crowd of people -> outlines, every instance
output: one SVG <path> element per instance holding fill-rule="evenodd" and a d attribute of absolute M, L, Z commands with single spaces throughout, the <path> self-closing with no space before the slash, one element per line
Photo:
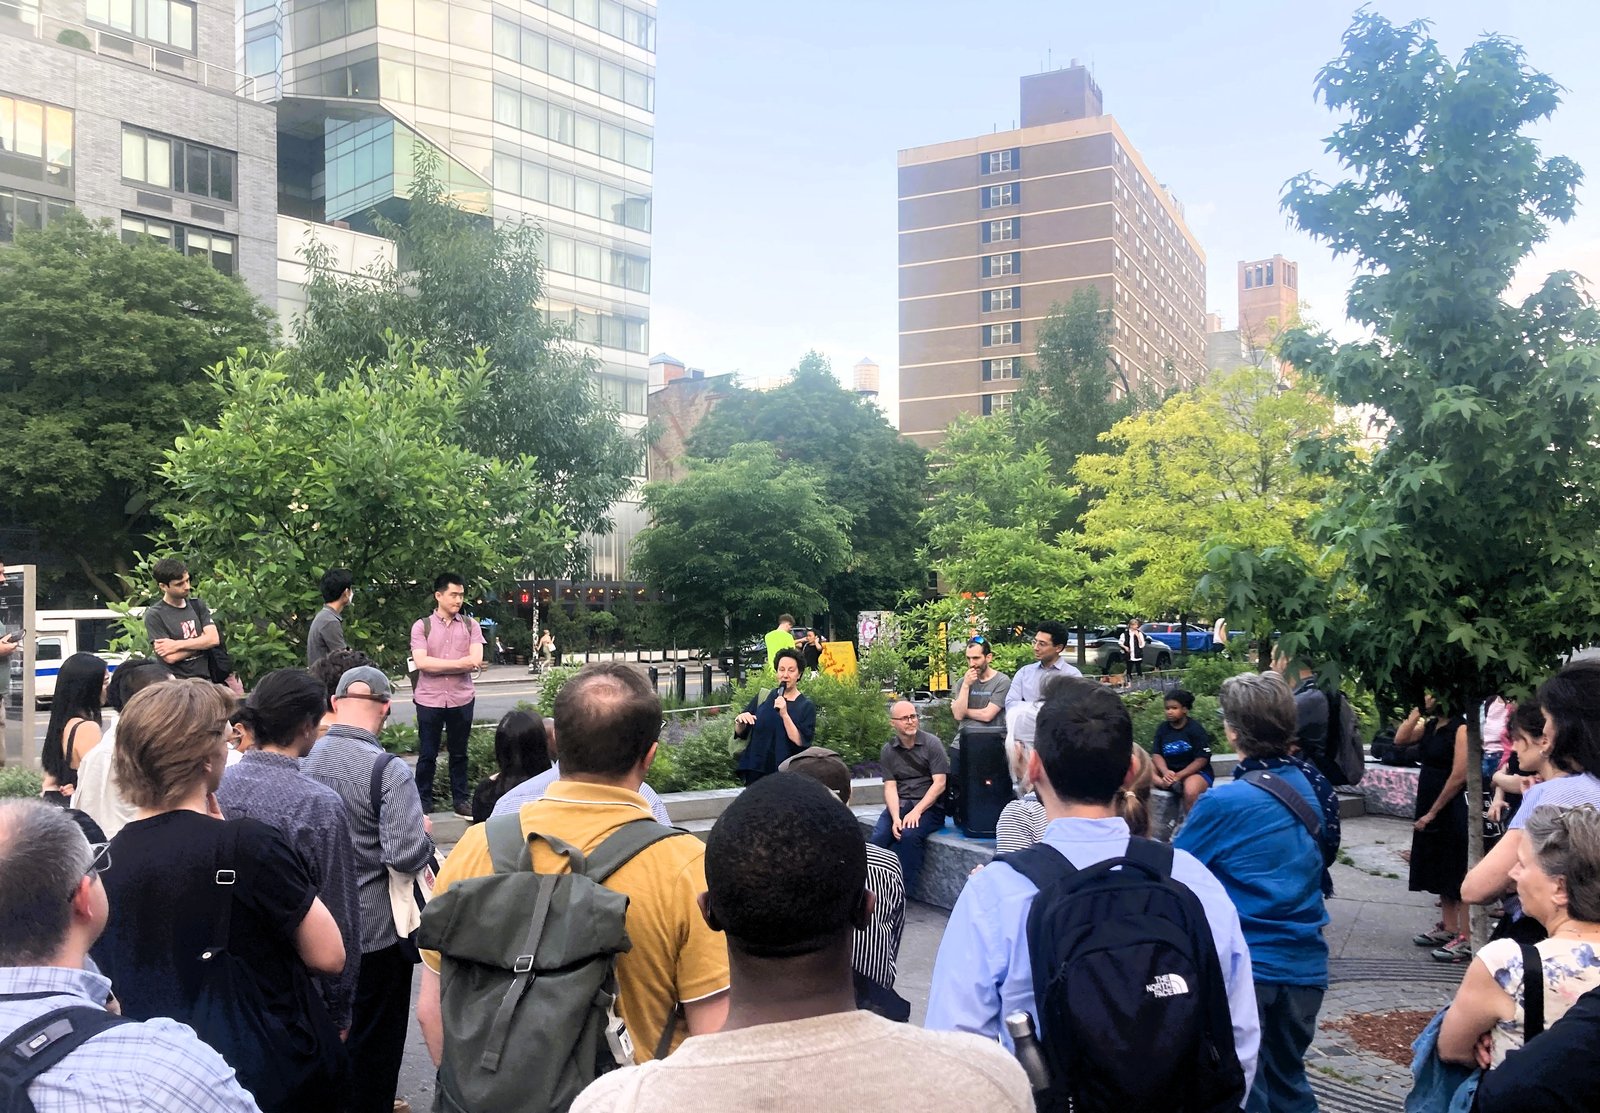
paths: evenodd
<path fill-rule="evenodd" d="M 517 710 L 496 726 L 496 773 L 468 786 L 461 722 L 470 728 L 483 635 L 461 612 L 465 584 L 446 572 L 410 635 L 421 752 L 415 770 L 378 744 L 396 695 L 390 678 L 342 637 L 354 580 L 338 568 L 324 577 L 305 668 L 268 672 L 244 697 L 213 679 L 221 640 L 180 561 L 158 563 L 163 608 L 150 623 L 155 658 L 107 668 L 87 653 L 64 662 L 44 746 L 46 800 L 0 802 L 0 1082 L 41 1110 L 399 1111 L 398 1081 L 413 1007 L 445 1110 L 899 1109 L 1316 1109 L 1304 1062 L 1329 980 L 1326 901 L 1341 837 L 1336 796 L 1323 769 L 1337 717 L 1300 661 L 1227 679 L 1218 694 L 1226 744 L 1240 758 L 1233 778 L 1218 779 L 1190 692 L 1171 690 L 1155 737 L 1137 740 L 1125 701 L 1062 661 L 1066 629 L 1041 623 L 1031 664 L 1006 677 L 984 637 L 971 638 L 951 707 L 961 731 L 949 750 L 906 700 L 888 706 L 881 755 L 884 807 L 869 835 L 851 810 L 851 769 L 838 754 L 813 744 L 817 711 L 801 689 L 807 663 L 797 646 L 774 647 L 775 683 L 734 716 L 743 789 L 702 841 L 675 827 L 646 779 L 661 740 L 661 700 L 639 670 L 619 662 L 585 666 L 559 689 L 551 718 Z M 1600 697 L 1600 664 L 1578 661 L 1505 713 L 1504 790 L 1522 798 L 1504 836 L 1469 874 L 1464 863 L 1463 720 L 1430 700 L 1402 724 L 1395 742 L 1422 757 L 1410 886 L 1440 895 L 1441 925 L 1418 937 L 1467 967 L 1458 995 L 1419 1044 L 1424 1064 L 1469 1073 L 1480 1109 L 1595 1108 L 1600 961 Z M 922 1027 L 895 985 L 907 900 L 917 894 L 929 837 L 944 829 L 957 772 L 980 746 L 1002 746 L 1015 796 L 998 815 L 996 859 L 968 876 L 942 933 Z M 449 753 L 449 802 L 471 824 L 441 863 L 429 816 L 439 749 Z M 1463 910 L 1469 902 L 1505 904 L 1496 938 L 1474 955 Z M 1152 838 L 1152 790 L 1171 794 L 1172 840 Z"/>

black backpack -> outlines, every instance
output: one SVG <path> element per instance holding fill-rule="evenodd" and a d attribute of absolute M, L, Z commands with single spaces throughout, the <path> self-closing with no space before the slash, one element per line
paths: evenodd
<path fill-rule="evenodd" d="M 60 1062 L 90 1038 L 119 1024 L 132 1023 L 131 1019 L 88 1005 L 63 1007 L 31 1020 L 4 1038 L 0 1045 L 0 1113 L 36 1113 L 28 1092 L 33 1081 Z M 55 994 L 9 994 L 10 999 L 51 996 Z"/>
<path fill-rule="evenodd" d="M 1046 843 L 999 858 L 1039 887 L 1026 922 L 1036 1002 L 1036 1027 L 1050 1072 L 1051 1088 L 1036 1095 L 1038 1109 L 1092 1113 L 1152 1109 L 1197 1113 L 1239 1109 L 1245 1095 L 1245 1079 L 1235 1051 L 1227 990 L 1204 908 L 1193 892 L 1172 878 L 1173 848 L 1133 836 L 1125 857 L 1110 859 L 1081 871 Z"/>
<path fill-rule="evenodd" d="M 1328 702 L 1328 720 L 1326 750 L 1323 759 L 1315 763 L 1334 786 L 1351 786 L 1359 784 L 1363 777 L 1365 768 L 1365 752 L 1359 737 L 1357 719 L 1354 709 L 1341 691 L 1323 692 Z"/>

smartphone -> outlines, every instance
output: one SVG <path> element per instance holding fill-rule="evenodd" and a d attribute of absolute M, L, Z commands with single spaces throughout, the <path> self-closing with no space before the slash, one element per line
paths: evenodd
<path fill-rule="evenodd" d="M 14 642 L 19 642 L 23 640 L 27 633 L 25 630 L 19 629 L 19 630 L 8 632 L 4 635 L 4 640 Z"/>

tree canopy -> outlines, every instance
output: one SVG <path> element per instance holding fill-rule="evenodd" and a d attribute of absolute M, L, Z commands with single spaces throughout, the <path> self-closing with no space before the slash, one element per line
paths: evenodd
<path fill-rule="evenodd" d="M 554 559 L 570 539 L 530 459 L 512 463 L 461 448 L 462 426 L 492 388 L 492 375 L 480 357 L 457 368 L 432 367 L 421 361 L 422 347 L 395 343 L 382 358 L 331 382 L 319 377 L 303 384 L 288 371 L 286 355 L 237 354 L 213 373 L 215 422 L 192 424 L 167 453 L 160 472 L 173 494 L 163 506 L 164 543 L 190 564 L 197 592 L 217 613 L 236 664 L 247 679 L 272 668 L 303 664 L 306 628 L 320 605 L 316 579 L 330 566 L 353 568 L 359 589 L 345 617 L 348 641 L 392 668 L 407 656 L 409 625 L 431 607 L 432 578 L 447 568 L 466 577 L 470 599 L 494 595 L 531 564 Z"/>
<path fill-rule="evenodd" d="M 1328 107 L 1346 117 L 1328 143 L 1349 176 L 1331 186 L 1306 174 L 1290 183 L 1284 202 L 1295 223 L 1361 268 L 1347 300 L 1350 319 L 1371 329 L 1371 339 L 1342 344 L 1307 329 L 1288 334 L 1283 353 L 1343 404 L 1373 403 L 1388 422 L 1385 442 L 1367 462 L 1336 440 L 1309 445 L 1305 456 L 1336 482 L 1313 523 L 1313 535 L 1343 562 L 1331 592 L 1289 554 L 1226 547 L 1212 557 L 1233 613 L 1263 613 L 1282 626 L 1286 651 L 1317 656 L 1408 702 L 1428 688 L 1459 709 L 1497 692 L 1529 689 L 1571 647 L 1600 640 L 1600 582 L 1594 566 L 1600 519 L 1593 492 L 1600 484 L 1600 317 L 1571 274 L 1556 273 L 1520 302 L 1504 298 L 1514 272 L 1555 221 L 1571 217 L 1580 170 L 1566 158 L 1545 156 L 1527 132 L 1557 109 L 1556 82 L 1528 67 L 1520 47 L 1498 36 L 1482 37 L 1454 63 L 1443 55 L 1422 22 L 1399 26 L 1363 11 L 1346 34 L 1344 53 L 1322 71 L 1316 88 Z"/>
<path fill-rule="evenodd" d="M 1212 377 L 1193 390 L 1172 396 L 1161 407 L 1120 420 L 1102 439 L 1106 451 L 1081 456 L 1077 462 L 1076 478 L 1096 494 L 1083 517 L 1085 545 L 1119 559 L 1131 572 L 1125 588 L 1132 614 L 1178 614 L 1194 608 L 1209 549 L 1221 542 L 1252 548 L 1286 546 L 1310 563 L 1316 556 L 1305 526 L 1328 482 L 1297 463 L 1295 453 L 1304 440 L 1333 432 L 1333 402 L 1304 386 L 1279 381 L 1275 370 L 1248 367 Z"/>
<path fill-rule="evenodd" d="M 463 210 L 448 197 L 434 162 L 422 157 L 404 223 L 379 220 L 380 231 L 395 242 L 399 264 L 379 263 L 358 276 L 339 275 L 327 247 L 314 242 L 304 249 L 310 269 L 306 310 L 295 320 L 293 364 L 303 376 L 322 374 L 335 381 L 360 362 L 384 359 L 391 335 L 426 344 L 425 359 L 439 367 L 461 367 L 484 351 L 493 382 L 480 402 L 463 415 L 457 443 L 512 463 L 531 455 L 542 489 L 550 494 L 571 531 L 609 531 L 608 508 L 628 491 L 642 464 L 642 440 L 619 424 L 617 408 L 602 394 L 596 376 L 600 365 L 568 328 L 545 313 L 540 231 L 525 224 L 494 224 L 486 217 Z"/>
<path fill-rule="evenodd" d="M 38 531 L 41 545 L 57 557 L 47 575 L 69 594 L 121 598 L 116 574 L 128 569 L 154 521 L 151 508 L 159 492 L 158 465 L 186 421 L 208 421 L 218 406 L 203 370 L 242 346 L 260 349 L 273 341 L 274 316 L 238 279 L 150 240 L 125 245 L 106 225 L 94 225 L 74 210 L 40 231 L 22 233 L 0 256 L 0 420 L 8 431 L 8 449 L 0 460 L 0 502 L 12 524 Z"/>
<path fill-rule="evenodd" d="M 633 560 L 636 574 L 668 595 L 667 612 L 680 643 L 699 638 L 712 645 L 771 628 L 782 611 L 804 616 L 822 611 L 827 601 L 820 589 L 850 563 L 849 512 L 829 497 L 825 480 L 806 467 L 782 460 L 776 447 L 762 442 L 733 445 L 725 456 L 716 460 L 689 459 L 689 473 L 676 483 L 654 482 L 644 488 L 644 501 L 653 524 L 636 536 Z"/>
<path fill-rule="evenodd" d="M 740 443 L 769 443 L 783 464 L 803 466 L 820 479 L 827 499 L 845 512 L 848 561 L 815 583 L 827 605 L 838 623 L 852 628 L 858 610 L 892 608 L 902 592 L 922 590 L 926 576 L 916 524 L 925 499 L 926 465 L 922 449 L 902 438 L 877 407 L 840 385 L 824 356 L 812 351 L 799 361 L 788 384 L 771 391 L 736 390 L 722 400 L 691 434 L 688 447 L 693 455 L 711 459 L 726 459 Z"/>

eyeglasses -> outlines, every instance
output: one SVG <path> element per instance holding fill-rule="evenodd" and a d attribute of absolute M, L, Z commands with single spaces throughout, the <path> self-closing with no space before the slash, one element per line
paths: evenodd
<path fill-rule="evenodd" d="M 911 713 L 911 714 L 895 716 L 891 716 L 892 721 L 914 721 L 918 719 L 917 713 Z"/>
<path fill-rule="evenodd" d="M 85 876 L 97 875 L 110 868 L 111 864 L 111 857 L 109 853 L 109 842 L 91 843 L 92 859 L 85 872 Z"/>
<path fill-rule="evenodd" d="M 985 636 L 981 635 L 973 636 L 969 641 L 969 645 L 982 646 L 987 646 L 989 643 Z"/>

